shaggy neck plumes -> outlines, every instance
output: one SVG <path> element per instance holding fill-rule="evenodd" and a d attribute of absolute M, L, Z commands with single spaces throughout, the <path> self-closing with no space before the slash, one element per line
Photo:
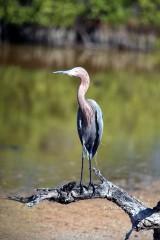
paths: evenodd
<path fill-rule="evenodd" d="M 89 87 L 90 81 L 88 73 L 85 73 L 87 74 L 81 76 L 80 79 L 81 77 L 81 83 L 78 90 L 78 96 L 77 94 L 78 103 L 82 112 L 83 113 L 87 124 L 89 124 L 91 122 L 91 118 L 93 114 L 93 111 L 91 107 L 85 98 L 85 95 Z"/>

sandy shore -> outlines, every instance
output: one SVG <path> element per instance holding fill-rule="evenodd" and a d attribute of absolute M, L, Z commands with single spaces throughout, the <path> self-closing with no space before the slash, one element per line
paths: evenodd
<path fill-rule="evenodd" d="M 0 199 L 0 239 L 7 240 L 47 240 L 58 240 L 81 239 L 105 240 L 111 239 L 119 240 L 124 239 L 125 234 L 131 227 L 129 218 L 125 213 L 114 204 L 104 199 L 88 200 L 70 204 L 68 205 L 62 205 L 55 203 L 45 201 L 32 208 L 29 208 L 20 203 L 4 199 Z M 155 206 L 160 199 L 160 182 L 154 182 L 151 186 L 147 186 L 142 190 L 137 190 L 131 193 L 146 203 L 149 207 Z M 152 239 L 152 231 L 145 231 L 138 233 L 134 232 L 131 239 L 148 240 Z"/>

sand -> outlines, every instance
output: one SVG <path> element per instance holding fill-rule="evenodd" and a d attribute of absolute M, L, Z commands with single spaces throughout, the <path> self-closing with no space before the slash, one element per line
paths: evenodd
<path fill-rule="evenodd" d="M 113 239 L 119 240 L 124 239 L 125 234 L 129 230 L 131 226 L 129 218 L 124 212 L 113 203 L 105 199 L 87 200 L 69 204 L 70 205 L 63 205 L 51 202 L 45 201 L 32 208 L 30 208 L 20 203 L 4 199 L 0 199 L 0 239 L 7 240 L 47 240 L 62 240 L 83 239 L 104 240 Z M 150 207 L 155 206 L 160 199 L 160 191 L 159 186 L 160 182 L 155 182 L 150 185 L 138 190 L 131 192 L 135 196 L 146 203 Z M 152 231 L 144 231 L 139 233 L 133 232 L 131 239 L 148 240 L 152 239 Z"/>

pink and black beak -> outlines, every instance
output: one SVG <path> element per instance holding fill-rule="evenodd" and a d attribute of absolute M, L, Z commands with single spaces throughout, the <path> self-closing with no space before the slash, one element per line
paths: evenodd
<path fill-rule="evenodd" d="M 61 71 L 56 71 L 51 73 L 60 74 L 65 74 L 70 76 L 74 76 L 72 74 L 72 71 L 70 70 L 63 70 L 65 71 L 59 70 Z"/>

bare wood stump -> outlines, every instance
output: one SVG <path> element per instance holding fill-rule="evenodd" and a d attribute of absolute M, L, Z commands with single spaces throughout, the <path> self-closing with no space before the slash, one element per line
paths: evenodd
<path fill-rule="evenodd" d="M 70 182 L 61 186 L 54 188 L 46 188 L 36 189 L 36 193 L 28 197 L 12 196 L 8 197 L 9 199 L 17 201 L 25 204 L 29 207 L 32 207 L 37 204 L 44 200 L 47 200 L 57 202 L 61 204 L 67 204 L 78 201 L 88 199 L 103 198 L 113 202 L 125 211 L 125 213 L 129 215 L 131 222 L 132 226 L 130 231 L 125 235 L 125 240 L 129 239 L 132 231 L 153 230 L 153 240 L 160 240 L 160 201 L 154 208 L 150 208 L 146 206 L 140 201 L 135 198 L 122 189 L 106 179 L 99 171 L 94 168 L 93 171 L 100 181 L 101 182 L 93 187 L 88 188 L 85 186 L 83 186 L 83 194 L 80 190 L 80 186 L 75 183 L 77 182 Z"/>

